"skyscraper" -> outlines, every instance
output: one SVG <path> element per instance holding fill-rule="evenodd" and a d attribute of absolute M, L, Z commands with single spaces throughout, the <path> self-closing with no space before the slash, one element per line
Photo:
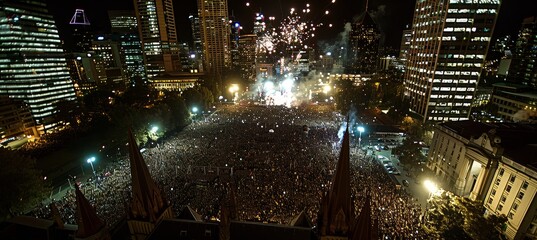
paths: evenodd
<path fill-rule="evenodd" d="M 79 52 L 88 52 L 91 48 L 91 43 L 92 37 L 91 24 L 87 17 L 86 17 L 84 9 L 76 9 L 74 14 L 71 19 L 69 23 L 71 27 L 71 37 L 68 42 L 67 47 L 68 51 Z"/>
<path fill-rule="evenodd" d="M 193 48 L 191 53 L 195 54 L 192 56 L 196 62 L 197 68 L 198 68 L 198 72 L 202 72 L 204 71 L 203 66 L 203 44 L 201 38 L 200 20 L 198 16 L 190 15 L 189 18 L 191 25 L 193 44 Z"/>
<path fill-rule="evenodd" d="M 123 60 L 123 64 L 125 65 L 127 77 L 131 84 L 134 84 L 139 81 L 143 83 L 147 81 L 147 77 L 140 37 L 139 37 L 137 20 L 134 11 L 108 11 L 109 18 L 111 23 L 112 38 L 116 41 L 118 41 L 121 47 L 121 52 Z"/>
<path fill-rule="evenodd" d="M 112 40 L 109 35 L 98 35 L 92 43 L 92 52 L 90 53 L 97 55 L 97 64 L 101 69 L 99 70 L 104 72 L 106 84 L 110 84 L 115 85 L 120 89 L 124 89 L 124 86 L 127 84 L 125 70 L 123 67 L 121 48 L 120 44 L 116 41 Z"/>
<path fill-rule="evenodd" d="M 378 61 L 379 50 L 380 32 L 370 15 L 366 10 L 359 20 L 351 24 L 352 29 L 349 35 L 349 47 L 348 51 L 349 61 L 346 71 L 350 73 L 371 74 L 376 72 Z"/>
<path fill-rule="evenodd" d="M 206 72 L 215 78 L 217 84 L 220 84 L 222 80 L 221 78 L 225 72 L 227 68 L 231 67 L 230 42 L 230 32 L 228 12 L 228 5 L 227 0 L 198 0 L 198 12 L 200 28 L 200 34 L 203 46 L 204 68 Z"/>
<path fill-rule="evenodd" d="M 147 73 L 149 78 L 165 72 L 174 72 L 180 70 L 179 50 L 175 24 L 175 20 L 172 0 L 134 0 L 134 5 L 137 18 L 139 33 L 142 43 L 142 48 L 144 53 L 147 69 Z"/>
<path fill-rule="evenodd" d="M 406 61 L 408 52 L 410 48 L 411 44 L 412 36 L 412 30 L 410 29 L 405 29 L 407 30 L 403 30 L 402 38 L 401 41 L 399 57 L 401 60 Z"/>
<path fill-rule="evenodd" d="M 43 131 L 57 126 L 57 120 L 53 117 L 57 111 L 56 104 L 61 101 L 71 102 L 76 100 L 73 83 L 70 77 L 61 43 L 53 17 L 48 12 L 47 7 L 43 0 L 2 0 L 0 4 L 0 29 L 0 95 L 6 95 L 14 99 L 21 99 L 27 104 L 37 124 L 42 126 Z"/>
<path fill-rule="evenodd" d="M 537 66 L 536 62 L 537 58 L 537 17 L 530 17 L 525 19 L 524 20 L 516 41 L 515 50 L 508 74 L 509 79 L 515 82 L 535 88 L 537 88 Z"/>
<path fill-rule="evenodd" d="M 256 47 L 257 35 L 253 34 L 247 34 L 245 35 L 241 35 L 239 40 L 238 47 L 238 52 L 239 56 L 238 61 L 238 66 L 240 70 L 242 79 L 246 80 L 249 82 L 255 82 L 256 78 Z"/>
<path fill-rule="evenodd" d="M 408 53 L 407 67 L 404 84 L 405 88 L 405 95 L 410 98 L 411 110 L 420 115 L 424 121 L 455 121 L 468 119 L 472 101 L 480 76 L 481 69 L 484 63 L 493 29 L 495 25 L 500 5 L 500 0 L 483 0 L 477 1 L 455 0 L 421 0 L 416 2 L 412 31 L 412 42 Z"/>

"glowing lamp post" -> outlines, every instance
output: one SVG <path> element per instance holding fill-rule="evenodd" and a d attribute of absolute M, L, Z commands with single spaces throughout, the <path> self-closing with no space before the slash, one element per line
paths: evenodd
<path fill-rule="evenodd" d="M 361 136 L 364 131 L 365 131 L 364 127 L 360 126 L 357 128 L 357 129 L 359 133 L 359 149 L 361 146 Z"/>
<path fill-rule="evenodd" d="M 233 99 L 233 101 L 236 101 L 238 97 L 238 94 L 239 88 L 238 84 L 233 84 L 229 87 L 229 91 L 232 95 Z"/>
<path fill-rule="evenodd" d="M 87 163 L 89 163 L 92 169 L 93 173 L 93 174 L 96 180 L 96 173 L 94 167 L 93 162 L 95 162 L 96 158 L 94 157 L 89 158 L 87 159 Z"/>
<path fill-rule="evenodd" d="M 159 127 L 157 126 L 153 126 L 150 131 L 150 133 L 155 134 L 159 129 Z"/>
<path fill-rule="evenodd" d="M 331 87 L 329 85 L 325 85 L 323 88 L 323 93 L 327 94 L 331 91 Z"/>
<path fill-rule="evenodd" d="M 427 189 L 429 193 L 429 197 L 433 195 L 437 192 L 439 191 L 439 189 L 437 185 L 433 182 L 429 180 L 425 180 L 424 183 L 425 188 Z"/>
<path fill-rule="evenodd" d="M 437 193 L 438 193 L 439 189 L 437 185 L 433 182 L 429 180 L 425 180 L 424 182 L 424 186 L 427 190 L 429 193 L 428 201 L 427 202 L 425 212 L 424 220 L 427 220 L 428 218 L 428 209 L 430 204 L 429 203 L 430 198 Z"/>

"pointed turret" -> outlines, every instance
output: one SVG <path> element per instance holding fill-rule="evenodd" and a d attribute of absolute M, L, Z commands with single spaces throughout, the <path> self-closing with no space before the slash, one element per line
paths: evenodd
<path fill-rule="evenodd" d="M 63 229 L 65 225 L 64 221 L 62 219 L 58 209 L 55 203 L 53 202 L 52 201 L 49 205 L 51 211 L 51 215 L 52 219 L 57 227 L 61 229 Z"/>
<path fill-rule="evenodd" d="M 151 177 L 146 164 L 138 148 L 132 131 L 130 129 L 129 134 L 129 150 L 132 181 L 133 201 L 131 207 L 131 217 L 138 219 L 146 219 L 151 222 L 155 222 L 162 211 L 165 207 L 165 201 L 159 189 Z"/>
<path fill-rule="evenodd" d="M 173 215 L 170 207 L 167 203 L 159 188 L 151 177 L 146 164 L 139 150 L 131 129 L 129 129 L 128 141 L 132 183 L 132 201 L 129 216 L 129 228 L 134 239 L 142 239 L 149 235 L 157 223 L 164 218 L 171 218 Z"/>
<path fill-rule="evenodd" d="M 372 222 L 371 213 L 371 202 L 369 194 L 367 194 L 359 216 L 356 220 L 353 228 L 353 232 L 351 238 L 353 240 L 369 240 L 378 239 L 377 234 L 376 222 Z"/>
<path fill-rule="evenodd" d="M 223 198 L 220 205 L 220 215 L 219 230 L 220 228 L 219 235 L 219 240 L 227 240 L 231 239 L 231 220 L 237 220 L 238 216 L 236 205 L 236 201 L 234 187 L 230 184 L 227 189 L 226 195 Z"/>
<path fill-rule="evenodd" d="M 313 225 L 306 212 L 306 209 L 304 209 L 292 219 L 291 220 L 288 224 L 289 225 L 295 227 L 300 227 L 311 228 Z"/>
<path fill-rule="evenodd" d="M 323 203 L 320 210 L 322 215 L 322 222 L 320 227 L 321 231 L 321 240 L 324 237 L 346 237 L 350 235 L 352 223 L 351 223 L 354 218 L 351 199 L 350 178 L 350 140 L 348 126 L 343 137 L 341 150 L 335 173 L 333 177 L 332 185 L 327 195 L 327 199 L 323 199 Z"/>
<path fill-rule="evenodd" d="M 76 213 L 76 220 L 78 227 L 78 229 L 75 234 L 75 239 L 110 239 L 108 232 L 104 223 L 101 219 L 97 216 L 96 211 L 90 204 L 78 187 L 75 183 L 75 191 L 77 208 Z"/>

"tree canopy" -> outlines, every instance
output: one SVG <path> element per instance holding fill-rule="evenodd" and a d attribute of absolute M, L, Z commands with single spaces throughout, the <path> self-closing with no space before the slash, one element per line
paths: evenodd
<path fill-rule="evenodd" d="M 41 174 L 36 167 L 35 160 L 29 157 L 22 155 L 15 151 L 0 147 L 0 158 L 2 166 L 0 169 L 0 181 L 4 184 L 0 184 L 0 222 L 12 216 L 30 209 L 41 201 L 45 197 L 48 190 L 48 185 Z"/>
<path fill-rule="evenodd" d="M 425 230 L 429 232 L 432 236 L 448 240 L 472 239 L 479 240 L 490 240 L 503 239 L 503 227 L 508 219 L 505 216 L 485 215 L 485 208 L 481 202 L 475 201 L 468 198 L 457 196 L 450 192 L 446 191 L 441 191 L 429 199 L 428 204 L 429 206 L 425 216 L 426 222 L 424 225 Z"/>

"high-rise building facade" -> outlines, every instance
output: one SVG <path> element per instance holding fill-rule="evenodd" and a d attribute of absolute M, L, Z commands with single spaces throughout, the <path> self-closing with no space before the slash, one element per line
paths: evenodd
<path fill-rule="evenodd" d="M 73 52 L 86 52 L 90 50 L 91 46 L 91 41 L 93 36 L 90 22 L 85 14 L 85 11 L 82 9 L 76 9 L 75 12 L 70 21 L 69 24 L 71 28 L 71 35 L 68 39 L 66 46 L 66 50 Z"/>
<path fill-rule="evenodd" d="M 76 101 L 73 83 L 70 78 L 63 49 L 53 17 L 48 12 L 45 2 L 37 0 L 2 0 L 0 4 L 0 16 L 4 16 L 0 20 L 0 95 L 6 95 L 13 99 L 21 99 L 27 104 L 36 122 L 40 126 L 40 130 L 46 130 L 57 126 L 57 120 L 53 117 L 57 111 L 56 104 L 61 101 Z"/>
<path fill-rule="evenodd" d="M 174 12 L 172 0 L 134 0 L 134 5 L 137 18 L 139 34 L 142 42 L 142 48 L 144 53 L 148 78 L 150 78 L 166 72 L 174 72 L 179 71 L 181 66 L 179 58 L 179 49 L 176 31 Z"/>
<path fill-rule="evenodd" d="M 478 1 L 458 0 L 421 0 L 416 2 L 412 31 L 412 42 L 409 50 L 404 84 L 405 88 L 405 94 L 411 101 L 411 110 L 421 116 L 424 121 L 452 121 L 465 120 L 469 118 L 470 110 L 487 52 L 500 5 L 500 0 L 482 0 Z"/>
<path fill-rule="evenodd" d="M 110 85 L 114 85 L 123 90 L 127 83 L 127 78 L 124 70 L 121 51 L 120 43 L 111 39 L 110 35 L 98 35 L 92 42 L 92 51 L 89 53 L 97 55 L 98 60 L 97 65 L 104 71 L 105 79 L 105 83 Z"/>
<path fill-rule="evenodd" d="M 349 73 L 370 74 L 374 73 L 377 69 L 379 50 L 380 32 L 375 23 L 368 12 L 364 12 L 362 17 L 352 24 L 352 29 L 349 35 L 349 45 L 348 54 L 349 60 L 346 71 Z"/>
<path fill-rule="evenodd" d="M 145 83 L 147 80 L 147 76 L 141 42 L 138 31 L 138 26 L 135 11 L 128 11 L 120 10 L 118 11 L 109 11 L 108 13 L 111 24 L 112 39 L 119 42 L 124 67 L 126 68 L 126 74 L 129 82 L 132 86 L 137 82 Z"/>
<path fill-rule="evenodd" d="M 530 17 L 525 19 L 524 20 L 516 41 L 516 45 L 514 49 L 513 57 L 508 74 L 508 78 L 513 81 L 525 85 L 530 86 L 533 88 L 537 88 L 537 63 L 536 65 L 537 57 L 537 17 Z"/>
<path fill-rule="evenodd" d="M 203 62 L 204 64 L 203 57 L 203 44 L 201 38 L 200 20 L 198 16 L 190 15 L 189 18 L 191 25 L 193 44 L 193 48 L 191 53 L 193 58 L 196 62 L 198 72 L 203 72 Z"/>
<path fill-rule="evenodd" d="M 405 29 L 407 30 L 403 30 L 403 32 L 400 47 L 399 57 L 402 61 L 406 61 L 407 59 L 407 55 L 410 48 L 411 43 L 412 39 L 412 30 L 410 29 Z"/>
<path fill-rule="evenodd" d="M 230 32 L 228 12 L 228 5 L 227 0 L 198 0 L 198 13 L 200 28 L 200 34 L 203 46 L 204 69 L 209 74 L 220 84 L 222 80 L 221 78 L 229 67 L 231 67 L 230 40 Z"/>
<path fill-rule="evenodd" d="M 253 34 L 246 34 L 240 36 L 238 43 L 238 53 L 239 57 L 237 62 L 239 67 L 242 79 L 246 80 L 249 82 L 256 82 L 256 49 L 257 35 Z"/>

